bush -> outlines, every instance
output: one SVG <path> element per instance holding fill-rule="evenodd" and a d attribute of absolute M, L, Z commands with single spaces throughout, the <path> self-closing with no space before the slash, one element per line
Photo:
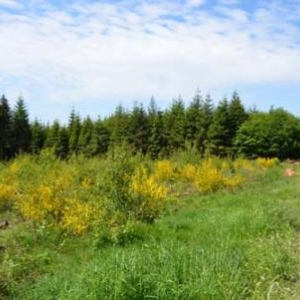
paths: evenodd
<path fill-rule="evenodd" d="M 159 217 L 164 210 L 166 205 L 166 200 L 168 191 L 165 185 L 157 181 L 157 173 L 150 175 L 148 170 L 143 166 L 139 167 L 141 168 L 137 168 L 132 176 L 130 184 L 130 191 L 135 211 L 134 214 L 136 218 L 148 222 L 152 222 Z"/>

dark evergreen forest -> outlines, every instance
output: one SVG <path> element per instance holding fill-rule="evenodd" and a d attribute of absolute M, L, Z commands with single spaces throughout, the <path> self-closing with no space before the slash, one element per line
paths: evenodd
<path fill-rule="evenodd" d="M 58 119 L 51 124 L 45 124 L 37 120 L 31 122 L 24 99 L 19 98 L 15 106 L 11 107 L 7 98 L 3 95 L 0 102 L 0 160 L 10 159 L 21 153 L 37 154 L 44 149 L 51 149 L 59 157 L 64 159 L 74 155 L 83 155 L 89 157 L 103 155 L 114 146 L 126 145 L 130 148 L 133 154 L 141 153 L 154 159 L 168 156 L 179 150 L 193 149 L 203 155 L 212 155 L 231 158 L 241 154 L 249 158 L 264 157 L 277 157 L 281 159 L 289 158 L 294 159 L 300 158 L 300 122 L 299 118 L 281 108 L 271 108 L 269 112 L 262 112 L 255 109 L 246 110 L 238 94 L 235 91 L 230 99 L 223 98 L 215 107 L 209 94 L 204 97 L 198 91 L 186 107 L 180 97 L 174 100 L 170 107 L 164 110 L 159 109 L 154 99 L 151 99 L 149 104 L 146 108 L 141 104 L 134 104 L 130 111 L 119 105 L 109 117 L 92 120 L 89 116 L 83 117 L 73 109 L 69 116 L 68 124 L 61 124 Z"/>

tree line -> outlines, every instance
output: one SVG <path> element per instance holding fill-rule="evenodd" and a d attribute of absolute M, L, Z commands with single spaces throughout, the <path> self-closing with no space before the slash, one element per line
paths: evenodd
<path fill-rule="evenodd" d="M 67 124 L 62 124 L 57 120 L 50 124 L 45 124 L 37 120 L 30 122 L 29 115 L 23 98 L 19 98 L 15 106 L 11 107 L 6 97 L 2 96 L 0 103 L 0 160 L 10 159 L 21 153 L 39 154 L 42 149 L 51 149 L 60 158 L 64 159 L 70 156 L 82 154 L 88 157 L 103 155 L 112 147 L 127 144 L 134 154 L 141 153 L 154 159 L 168 156 L 179 150 L 184 150 L 191 147 L 197 151 L 203 156 L 209 154 L 221 157 L 234 157 L 239 154 L 251 158 L 260 157 L 277 157 L 281 159 L 290 158 L 296 159 L 300 157 L 300 122 L 299 118 L 281 108 L 271 108 L 269 112 L 261 112 L 255 109 L 246 110 L 238 94 L 234 92 L 230 100 L 224 98 L 215 106 L 209 94 L 203 97 L 198 91 L 186 107 L 181 97 L 174 100 L 170 107 L 164 110 L 159 109 L 153 97 L 146 108 L 141 104 L 134 104 L 130 111 L 120 105 L 116 107 L 114 113 L 107 117 L 93 120 L 88 116 L 83 118 L 72 108 Z"/>

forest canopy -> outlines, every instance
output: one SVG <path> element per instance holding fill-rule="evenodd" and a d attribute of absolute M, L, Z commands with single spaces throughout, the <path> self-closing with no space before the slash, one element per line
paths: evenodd
<path fill-rule="evenodd" d="M 225 98 L 215 105 L 209 94 L 203 97 L 198 91 L 192 100 L 186 106 L 181 98 L 175 99 L 167 109 L 163 110 L 159 109 L 153 97 L 146 108 L 141 104 L 135 104 L 129 110 L 120 105 L 115 110 L 109 117 L 92 120 L 89 116 L 83 117 L 72 108 L 67 124 L 61 124 L 58 119 L 50 124 L 45 124 L 38 120 L 30 121 L 29 114 L 24 99 L 20 97 L 13 108 L 4 94 L 0 101 L 0 159 L 4 160 L 12 158 L 21 153 L 28 153 L 37 154 L 44 149 L 51 149 L 58 157 L 63 159 L 73 155 L 83 155 L 89 157 L 105 154 L 112 147 L 123 145 L 129 146 L 133 154 L 141 153 L 155 159 L 167 156 L 179 150 L 184 150 L 192 148 L 202 155 L 213 155 L 221 157 L 234 157 L 240 154 L 249 158 L 264 157 L 277 157 L 281 159 L 289 158 L 294 159 L 300 158 L 300 119 L 282 108 L 271 108 L 269 112 L 263 112 L 246 109 L 237 92 L 233 93 L 231 99 Z"/>

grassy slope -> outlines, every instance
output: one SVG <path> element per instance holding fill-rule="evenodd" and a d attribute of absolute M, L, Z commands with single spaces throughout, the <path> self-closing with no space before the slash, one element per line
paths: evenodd
<path fill-rule="evenodd" d="M 299 262 L 300 200 L 299 175 L 291 178 L 282 178 L 282 167 L 267 174 L 262 180 L 250 184 L 244 189 L 235 193 L 219 193 L 202 197 L 189 196 L 183 199 L 183 207 L 175 213 L 162 219 L 151 227 L 142 229 L 145 234 L 145 239 L 126 246 L 108 246 L 95 250 L 91 239 L 62 239 L 61 237 L 49 236 L 41 230 L 34 234 L 19 227 L 1 232 L 1 238 L 7 248 L 1 256 L 10 255 L 9 259 L 4 260 L 12 274 L 5 273 L 6 282 L 10 282 L 9 287 L 2 283 L 1 288 L 9 290 L 4 298 L 29 299 L 296 299 L 300 292 L 299 285 L 300 269 Z M 44 275 L 36 276 L 43 271 Z"/>

